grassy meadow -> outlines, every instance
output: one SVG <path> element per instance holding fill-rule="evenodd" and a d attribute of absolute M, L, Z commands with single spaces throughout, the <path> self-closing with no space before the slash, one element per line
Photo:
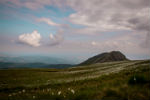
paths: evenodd
<path fill-rule="evenodd" d="M 1 69 L 0 72 L 0 100 L 56 100 L 89 100 L 126 100 L 149 100 L 150 98 L 150 61 L 146 60 L 139 60 L 137 61 L 122 61 L 114 62 L 100 63 L 84 66 L 78 66 L 69 68 L 61 69 L 50 69 L 46 68 L 36 69 Z"/>

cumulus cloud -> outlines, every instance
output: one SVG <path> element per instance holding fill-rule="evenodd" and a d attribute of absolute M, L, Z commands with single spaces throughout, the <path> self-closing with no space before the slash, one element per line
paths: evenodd
<path fill-rule="evenodd" d="M 37 47 L 41 45 L 40 43 L 41 37 L 40 33 L 37 33 L 39 32 L 35 30 L 31 33 L 26 33 L 19 36 L 19 41 L 22 43 L 27 44 L 34 47 Z"/>
<path fill-rule="evenodd" d="M 54 22 L 49 18 L 45 18 L 43 17 L 41 18 L 36 18 L 36 21 L 39 22 L 43 22 L 51 26 L 58 26 L 60 25 Z"/>
<path fill-rule="evenodd" d="M 49 35 L 50 41 L 50 45 L 53 46 L 57 45 L 63 42 L 64 38 L 61 34 L 58 33 L 54 35 L 52 34 Z"/>
<path fill-rule="evenodd" d="M 96 46 L 97 44 L 94 40 L 93 42 L 92 40 L 91 45 Z"/>

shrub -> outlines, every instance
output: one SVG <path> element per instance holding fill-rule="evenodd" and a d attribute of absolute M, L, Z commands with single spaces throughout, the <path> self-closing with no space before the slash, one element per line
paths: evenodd
<path fill-rule="evenodd" d="M 130 77 L 128 81 L 128 84 L 132 84 L 130 85 L 135 84 L 143 84 L 147 82 L 145 77 L 142 75 L 134 75 Z"/>

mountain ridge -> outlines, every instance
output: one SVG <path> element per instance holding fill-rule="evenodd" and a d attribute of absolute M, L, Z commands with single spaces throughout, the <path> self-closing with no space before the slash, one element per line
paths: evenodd
<path fill-rule="evenodd" d="M 89 58 L 83 62 L 78 65 L 88 65 L 96 63 L 110 62 L 115 61 L 119 61 L 130 60 L 128 59 L 127 59 L 125 55 L 119 51 L 113 51 L 109 52 L 105 52 L 97 55 Z"/>

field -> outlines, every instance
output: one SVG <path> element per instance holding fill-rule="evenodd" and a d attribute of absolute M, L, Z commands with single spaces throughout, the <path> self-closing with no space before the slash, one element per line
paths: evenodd
<path fill-rule="evenodd" d="M 150 61 L 146 60 L 139 60 L 137 61 L 123 61 L 115 62 L 99 63 L 91 65 L 85 66 L 78 66 L 70 68 L 60 69 L 46 69 L 48 68 L 38 69 L 2 69 L 0 71 L 0 100 L 38 100 L 36 99 L 43 100 L 48 100 L 46 99 L 53 100 L 89 100 L 126 100 L 149 100 L 150 98 Z"/>

